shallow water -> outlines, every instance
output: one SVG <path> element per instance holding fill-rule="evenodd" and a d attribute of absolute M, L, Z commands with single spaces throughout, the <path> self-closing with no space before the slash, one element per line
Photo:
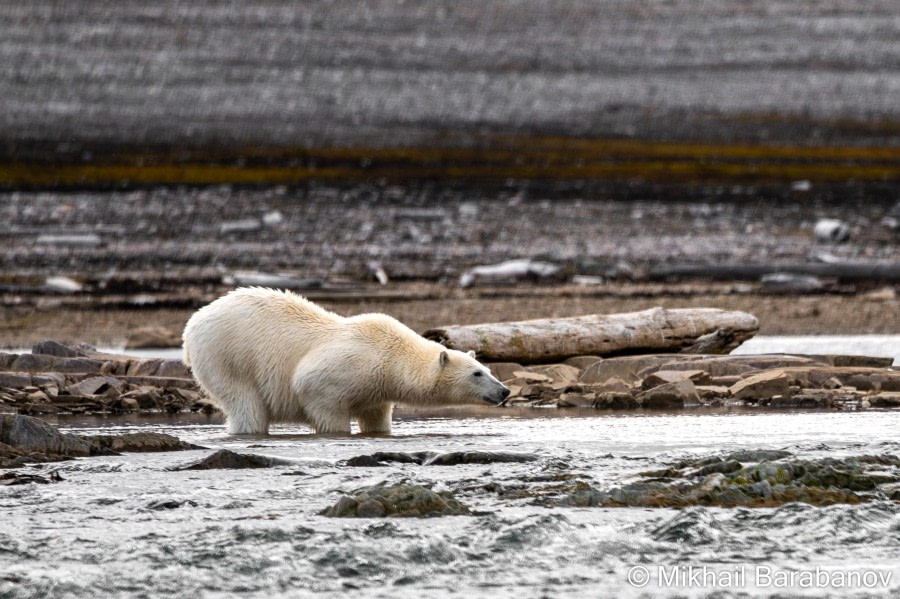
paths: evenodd
<path fill-rule="evenodd" d="M 392 437 L 321 437 L 302 427 L 275 427 L 269 437 L 239 438 L 226 436 L 220 420 L 198 415 L 141 415 L 130 418 L 59 418 L 60 426 L 80 432 L 152 430 L 172 433 L 209 448 L 225 448 L 290 459 L 294 464 L 269 469 L 171 472 L 165 469 L 209 454 L 205 451 L 99 457 L 46 466 L 66 479 L 59 484 L 0 487 L 0 597 L 227 596 L 263 597 L 355 594 L 364 597 L 532 597 L 784 596 L 835 597 L 896 596 L 900 591 L 900 504 L 888 502 L 818 508 L 800 504 L 760 509 L 543 508 L 484 489 L 486 482 L 510 487 L 544 472 L 573 472 L 599 489 L 620 485 L 640 471 L 683 458 L 718 454 L 741 448 L 780 448 L 808 458 L 900 452 L 900 412 L 762 412 L 751 409 L 601 416 L 591 410 L 485 409 L 434 411 L 399 410 Z M 452 491 L 478 515 L 422 519 L 331 519 L 316 514 L 344 493 L 373 483 L 405 481 Z M 541 457 L 537 462 L 435 467 L 399 463 L 377 468 L 342 467 L 340 460 L 375 451 L 446 451 L 465 449 L 531 452 Z M 825 567 L 822 577 L 849 570 L 892 577 L 886 586 L 824 589 L 774 586 L 777 574 L 814 572 Z M 691 588 L 689 579 L 669 589 L 659 573 L 706 567 L 720 578 Z M 192 501 L 174 509 L 156 510 L 149 506 L 159 500 Z M 642 589 L 629 583 L 629 572 L 639 580 L 644 567 L 651 577 Z"/>

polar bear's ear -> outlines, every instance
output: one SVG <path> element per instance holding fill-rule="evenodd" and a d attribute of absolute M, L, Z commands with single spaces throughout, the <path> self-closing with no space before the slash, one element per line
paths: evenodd
<path fill-rule="evenodd" d="M 473 350 L 468 350 L 470 351 L 466 352 L 469 357 L 475 358 L 476 356 L 476 352 Z"/>
<path fill-rule="evenodd" d="M 446 367 L 449 362 L 449 356 L 447 352 L 446 351 L 442 351 L 439 358 L 439 362 L 441 367 Z"/>

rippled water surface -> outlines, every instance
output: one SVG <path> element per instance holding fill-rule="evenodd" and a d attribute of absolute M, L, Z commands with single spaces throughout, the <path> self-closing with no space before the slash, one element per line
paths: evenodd
<path fill-rule="evenodd" d="M 276 427 L 268 438 L 228 438 L 220 422 L 200 416 L 60 419 L 59 425 L 77 432 L 150 430 L 167 432 L 209 448 L 225 448 L 290 459 L 294 464 L 267 469 L 171 472 L 166 469 L 209 454 L 209 450 L 91 458 L 47 466 L 66 479 L 58 484 L 0 487 L 0 597 L 310 596 L 314 594 L 377 597 L 466 597 L 811 596 L 896 596 L 900 591 L 900 504 L 888 502 L 818 508 L 800 504 L 761 509 L 544 508 L 484 490 L 491 481 L 508 487 L 549 470 L 575 473 L 601 489 L 624 483 L 640 471 L 686 457 L 719 454 L 739 448 L 787 448 L 802 458 L 899 452 L 900 412 L 758 412 L 747 409 L 696 413 L 602 416 L 591 410 L 550 411 L 486 408 L 428 413 L 404 410 L 396 414 L 394 437 L 319 437 L 302 427 Z M 331 519 L 316 514 L 346 492 L 375 483 L 401 480 L 452 491 L 478 515 L 420 519 Z M 340 460 L 375 451 L 449 451 L 463 448 L 538 453 L 537 462 L 429 467 L 410 464 L 351 468 Z M 760 566 L 779 571 L 847 570 L 876 571 L 892 577 L 887 587 L 840 589 L 759 587 L 754 576 Z M 707 568 L 715 572 L 745 572 L 728 586 L 661 588 L 657 567 Z M 639 589 L 628 582 L 635 566 L 651 573 L 648 585 Z M 161 499 L 180 507 L 153 509 Z"/>

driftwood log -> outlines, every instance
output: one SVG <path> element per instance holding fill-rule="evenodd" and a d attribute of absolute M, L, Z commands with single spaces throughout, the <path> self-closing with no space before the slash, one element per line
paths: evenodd
<path fill-rule="evenodd" d="M 526 321 L 443 327 L 425 331 L 424 336 L 450 348 L 465 351 L 474 350 L 480 359 L 494 361 L 508 361 L 526 364 L 554 362 L 578 355 L 593 355 L 604 356 L 637 353 L 697 352 L 700 346 L 705 353 L 727 353 L 757 333 L 759 325 L 757 319 L 749 313 L 708 308 L 672 309 L 654 308 L 640 312 L 606 315 L 591 315 L 568 318 L 552 318 Z"/>

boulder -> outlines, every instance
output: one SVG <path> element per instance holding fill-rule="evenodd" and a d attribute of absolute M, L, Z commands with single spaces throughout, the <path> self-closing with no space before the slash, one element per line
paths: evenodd
<path fill-rule="evenodd" d="M 140 410 L 140 402 L 133 397 L 121 397 L 115 406 L 119 411 L 129 412 L 136 411 Z"/>
<path fill-rule="evenodd" d="M 32 375 L 28 373 L 16 372 L 0 372 L 0 387 L 7 388 L 22 388 L 32 384 Z"/>
<path fill-rule="evenodd" d="M 54 427 L 39 419 L 21 415 L 6 415 L 0 417 L 0 442 L 22 451 L 65 456 L 69 457 L 91 455 L 91 444 L 74 435 L 62 433 Z"/>
<path fill-rule="evenodd" d="M 88 357 L 85 352 L 75 348 L 67 346 L 53 340 L 45 340 L 35 344 L 32 348 L 32 354 L 39 354 L 66 358 L 73 357 Z"/>
<path fill-rule="evenodd" d="M 527 383 L 550 383 L 554 380 L 545 374 L 522 370 L 513 372 L 514 380 L 521 380 Z"/>
<path fill-rule="evenodd" d="M 126 383 L 117 378 L 106 376 L 97 376 L 84 379 L 76 383 L 70 384 L 67 389 L 71 395 L 78 395 L 85 396 L 102 394 L 111 388 L 118 394 L 126 387 Z"/>
<path fill-rule="evenodd" d="M 631 393 L 632 387 L 617 377 L 613 377 L 602 383 L 598 383 L 589 385 L 588 388 L 596 394 L 609 393 L 623 393 L 627 394 Z"/>
<path fill-rule="evenodd" d="M 787 397 L 789 390 L 790 380 L 783 370 L 777 370 L 765 371 L 747 378 L 734 384 L 730 389 L 732 397 L 738 400 L 755 400 L 770 399 L 775 396 Z"/>
<path fill-rule="evenodd" d="M 701 385 L 709 383 L 711 379 L 708 373 L 703 370 L 659 370 L 649 375 L 642 381 L 642 389 L 648 389 L 669 383 L 676 382 L 683 380 L 691 380 L 697 385 Z"/>
<path fill-rule="evenodd" d="M 701 403 L 694 384 L 689 378 L 678 381 L 664 384 L 645 391 L 637 396 L 636 402 L 643 407 L 657 409 L 674 408 L 680 408 L 686 405 L 696 405 Z"/>
<path fill-rule="evenodd" d="M 641 407 L 635 397 L 630 393 L 611 391 L 613 392 L 599 392 L 594 403 L 594 407 L 600 409 L 612 409 L 616 410 L 627 409 L 634 409 Z"/>
<path fill-rule="evenodd" d="M 779 407 L 826 408 L 831 407 L 835 404 L 836 392 L 830 389 L 805 389 L 795 394 L 777 395 L 768 400 L 759 400 L 765 404 L 771 407 Z"/>
<path fill-rule="evenodd" d="M 448 492 L 437 493 L 422 486 L 409 484 L 388 485 L 388 486 L 379 485 L 362 488 L 352 496 L 341 497 L 333 506 L 322 511 L 320 515 L 331 517 L 430 517 L 452 515 L 466 515 L 470 513 L 468 508 Z"/>
<path fill-rule="evenodd" d="M 244 469 L 265 468 L 292 463 L 290 461 L 270 457 L 238 453 L 223 449 L 218 451 L 207 457 L 197 461 L 171 469 L 177 471 L 219 469 Z"/>
<path fill-rule="evenodd" d="M 61 361 L 61 358 L 54 356 L 50 356 L 38 354 L 20 354 L 15 360 L 11 366 L 12 370 L 23 372 L 37 372 L 54 370 L 57 363 Z"/>
<path fill-rule="evenodd" d="M 592 392 L 586 393 L 563 392 L 560 396 L 557 402 L 558 407 L 564 408 L 567 407 L 584 407 L 593 408 L 596 400 L 596 394 Z"/>
<path fill-rule="evenodd" d="M 162 360 L 158 359 L 140 359 L 130 361 L 126 374 L 129 376 L 154 376 L 156 373 Z"/>
<path fill-rule="evenodd" d="M 521 364 L 510 362 L 496 362 L 487 365 L 494 377 L 501 381 L 506 381 L 515 378 L 514 372 L 524 370 Z"/>
<path fill-rule="evenodd" d="M 793 367 L 780 369 L 790 378 L 790 384 L 806 388 L 822 388 L 830 379 L 834 378 L 839 381 L 841 385 L 854 387 L 861 390 L 887 391 L 900 390 L 900 372 L 887 369 L 863 367 L 831 367 L 813 366 L 811 367 Z"/>
<path fill-rule="evenodd" d="M 142 386 L 135 390 L 129 391 L 121 396 L 120 401 L 131 399 L 138 403 L 140 409 L 152 409 L 162 407 L 164 403 L 164 399 L 162 390 L 156 387 L 148 386 Z"/>
<path fill-rule="evenodd" d="M 728 387 L 712 385 L 697 385 L 696 388 L 698 394 L 703 401 L 723 400 L 730 398 L 731 394 Z"/>
<path fill-rule="evenodd" d="M 889 408 L 896 407 L 900 407 L 900 392 L 884 392 L 882 391 L 867 398 L 872 407 Z"/>
<path fill-rule="evenodd" d="M 0 370 L 9 370 L 12 366 L 15 361 L 19 356 L 18 354 L 4 353 L 0 353 Z"/>
<path fill-rule="evenodd" d="M 554 383 L 572 383 L 578 380 L 580 370 L 573 366 L 562 364 L 553 365 L 537 368 L 533 368 L 534 372 L 548 376 Z"/>
<path fill-rule="evenodd" d="M 0 476 L 0 486 L 9 486 L 31 484 L 48 484 L 60 482 L 64 480 L 56 470 L 48 475 L 47 477 L 35 474 L 27 474 L 15 472 L 10 472 Z"/>
<path fill-rule="evenodd" d="M 167 359 L 160 362 L 153 376 L 161 377 L 178 378 L 193 378 L 189 369 L 180 359 Z"/>
<path fill-rule="evenodd" d="M 39 387 L 54 386 L 58 388 L 62 388 L 66 386 L 66 380 L 65 376 L 59 373 L 49 372 L 45 373 L 35 374 L 31 375 L 31 384 L 35 385 Z"/>

